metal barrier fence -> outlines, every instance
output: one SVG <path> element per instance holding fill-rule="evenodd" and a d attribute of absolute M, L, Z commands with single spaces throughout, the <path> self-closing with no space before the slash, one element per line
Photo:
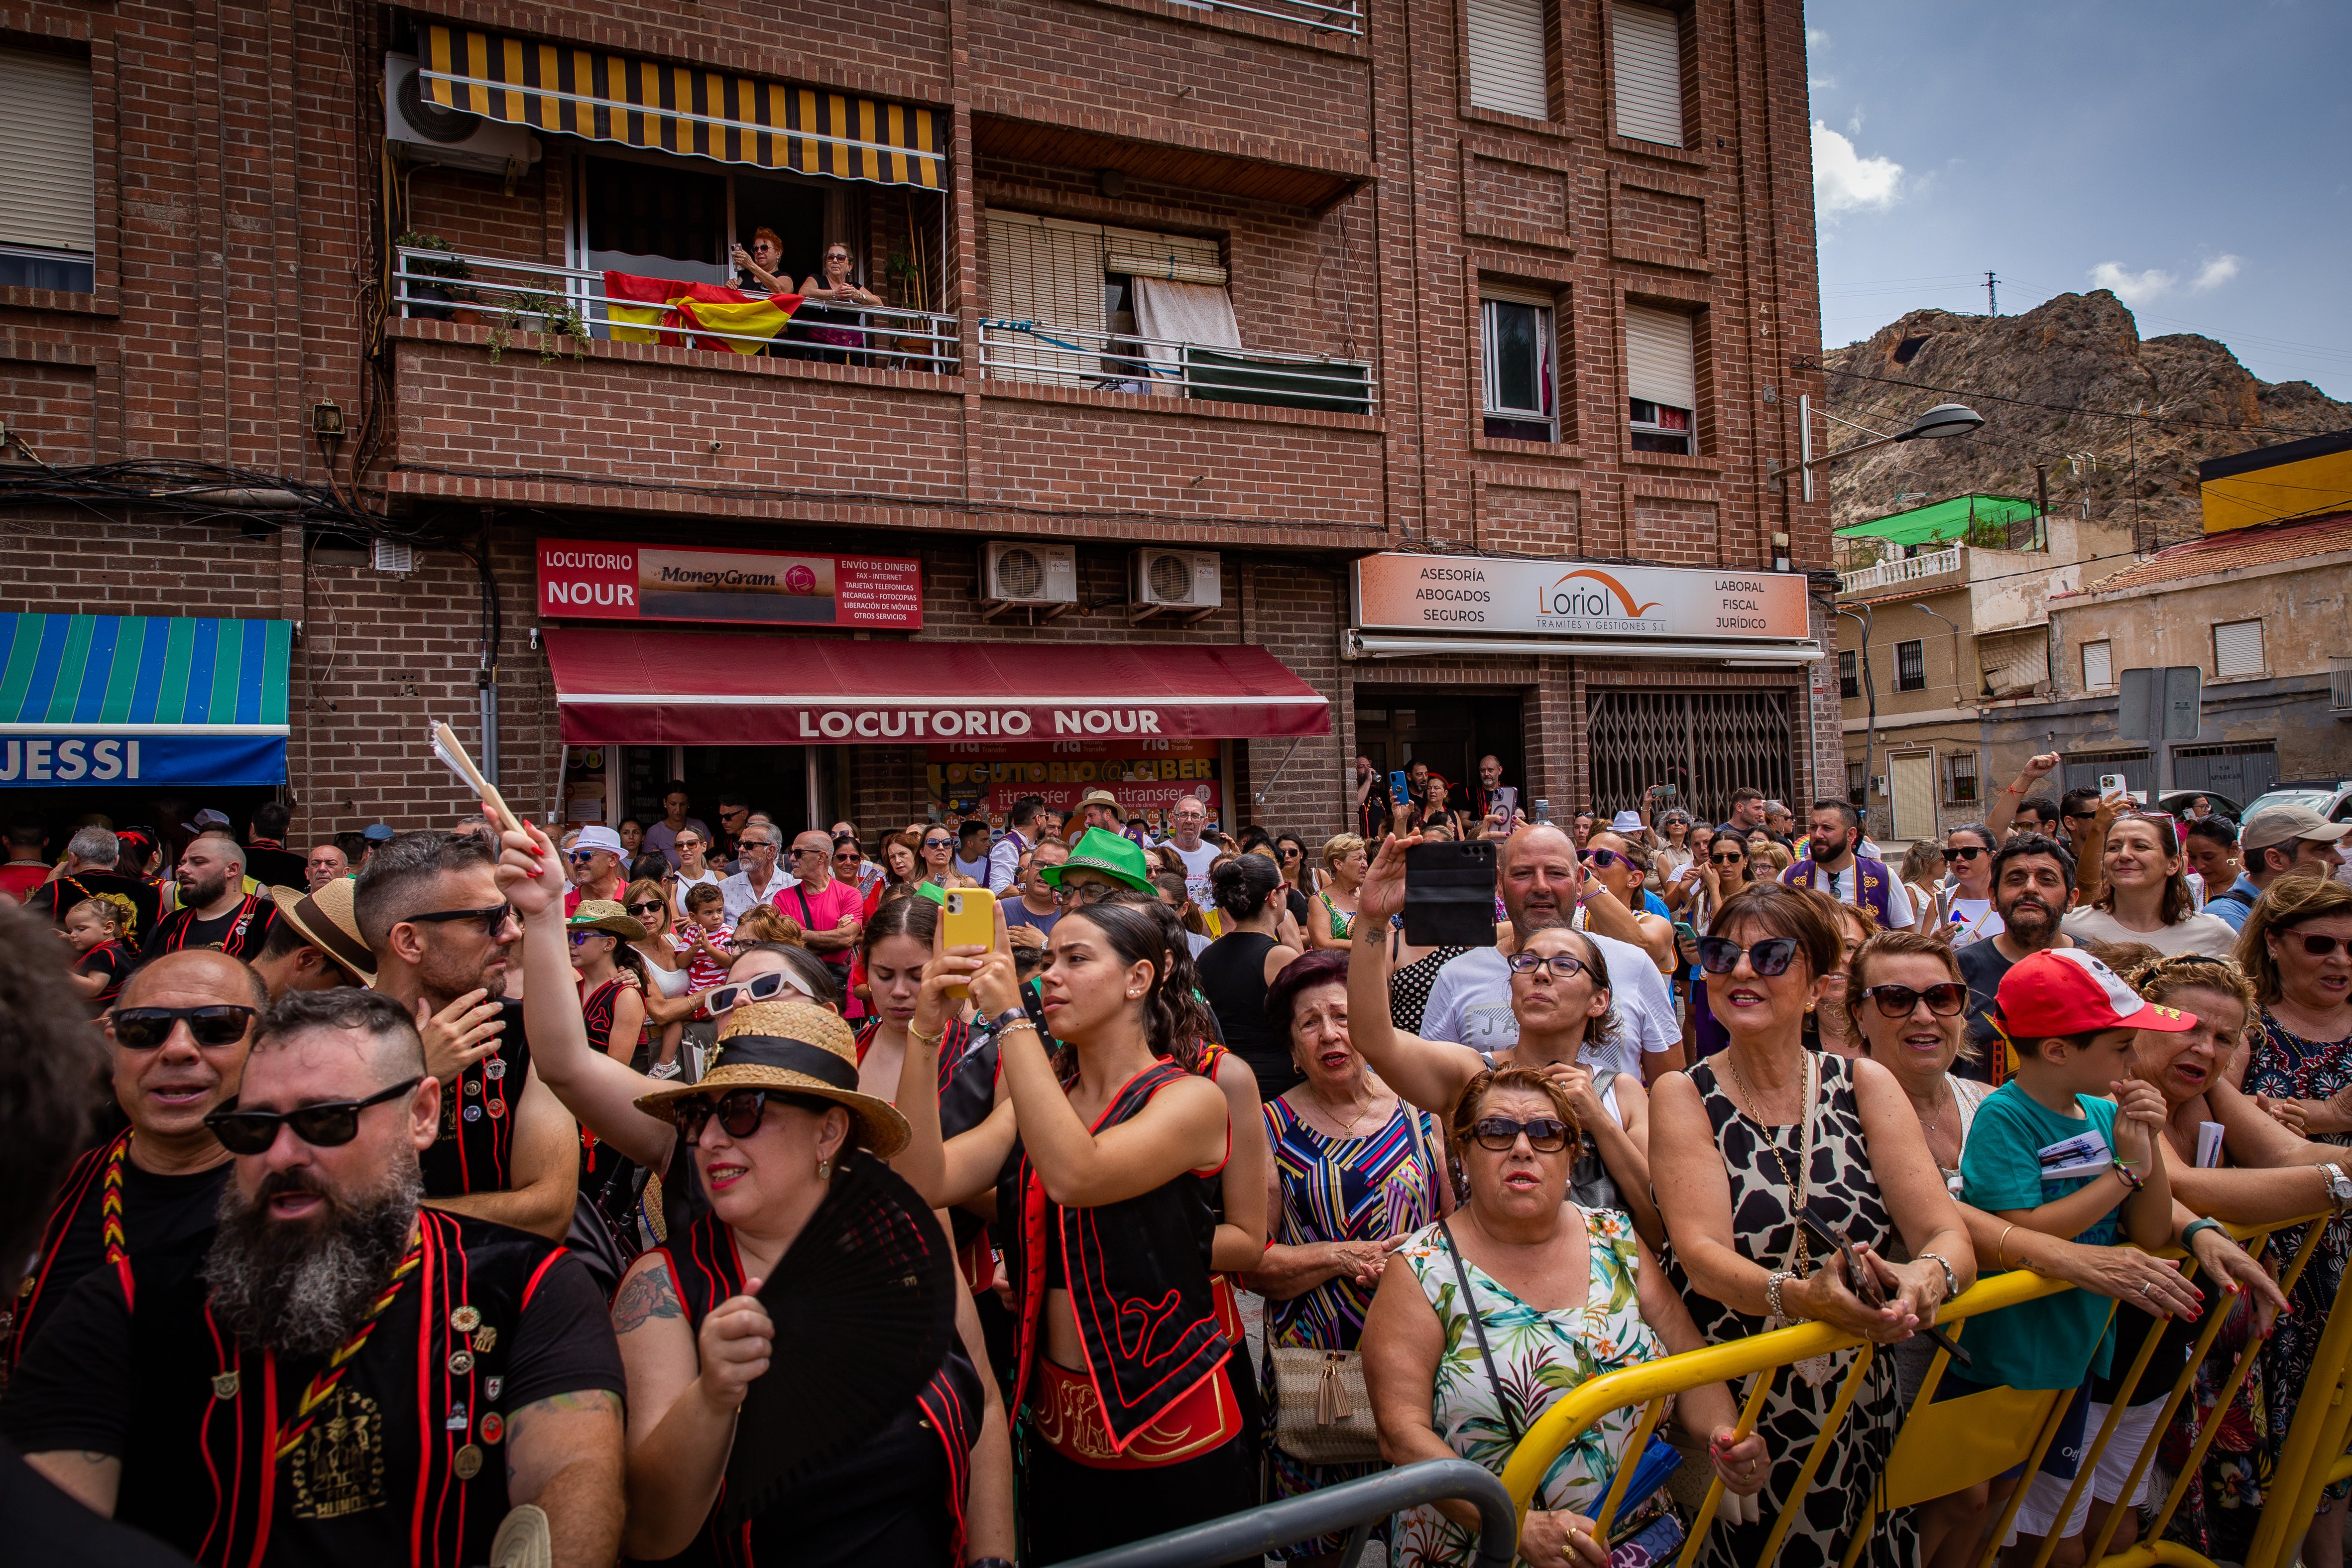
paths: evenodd
<path fill-rule="evenodd" d="M 1857 1351 L 1790 1495 L 1805 1495 L 1862 1387 L 1876 1351 L 1868 1342 L 1822 1323 L 1807 1323 L 1651 1362 L 1589 1381 L 1561 1397 L 1535 1423 L 1502 1476 L 1516 1510 L 1524 1511 L 1550 1466 L 1567 1447 L 1609 1412 L 1640 1406 L 1643 1412 L 1626 1451 L 1642 1452 L 1672 1395 L 1696 1387 L 1756 1377 L 1741 1406 L 1740 1435 L 1752 1428 L 1779 1369 L 1822 1352 Z M 2005 1420 L 1988 1423 L 1967 1408 L 1988 1394 L 1931 1404 L 1950 1357 L 1938 1350 L 1894 1445 L 1885 1476 L 1888 1509 L 1906 1507 L 1969 1488 L 2021 1462 L 2031 1479 L 2065 1415 L 2068 1392 L 2002 1391 Z M 2352 1312 L 2332 1310 L 2274 1472 L 2245 1568 L 2288 1568 L 2324 1486 L 2352 1474 L 2346 1452 L 2352 1399 L 2346 1397 L 2352 1354 Z M 2210 1315 L 2120 1495 L 2085 1559 L 2096 1568 L 2139 1568 L 2158 1563 L 2211 1568 L 2208 1559 L 2160 1536 L 2194 1486 L 2218 1431 L 2263 1346 L 2258 1336 L 2242 1348 L 2145 1540 L 2122 1553 L 2105 1555 L 2123 1514 L 2229 1314 L 2219 1309 Z M 1988 1312 L 2074 1289 L 2069 1284 L 2021 1270 L 1986 1278 L 1938 1310 L 1938 1325 L 1958 1325 Z M 2165 1323 L 2158 1320 L 2145 1337 L 2101 1431 L 2087 1436 L 2074 1481 L 2056 1516 L 2070 1517 L 2158 1343 Z M 2294 1258 L 2281 1275 L 2282 1289 L 2291 1293 L 2333 1215 L 2228 1229 L 2257 1253 L 2300 1226 Z M 1690 1568 L 1706 1541 L 1724 1492 L 1719 1478 L 1711 1483 L 1675 1566 Z M 2020 1480 L 1994 1527 L 1977 1568 L 1991 1563 L 2023 1498 L 2027 1483 Z M 1596 1518 L 1596 1535 L 1606 1540 L 1633 1466 L 1622 1465 Z M 1878 1521 L 1874 1497 L 1844 1552 L 1845 1565 L 1858 1562 Z M 1773 1522 L 1757 1565 L 1773 1563 L 1794 1519 L 1786 1510 Z M 2033 1568 L 2045 1568 L 2060 1542 L 2056 1534 L 2045 1540 Z"/>

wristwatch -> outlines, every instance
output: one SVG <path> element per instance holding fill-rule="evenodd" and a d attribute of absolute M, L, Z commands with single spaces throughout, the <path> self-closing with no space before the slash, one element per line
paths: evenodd
<path fill-rule="evenodd" d="M 2348 1178 L 2341 1166 L 2332 1163 L 2323 1163 L 2319 1168 L 2325 1173 L 2329 1197 L 2336 1211 L 2340 1214 L 2352 1208 L 2352 1178 Z"/>
<path fill-rule="evenodd" d="M 1000 1032 L 1016 1024 L 1034 1026 L 1034 1022 L 1024 1006 L 1014 1006 L 989 1019 L 991 1032 Z"/>

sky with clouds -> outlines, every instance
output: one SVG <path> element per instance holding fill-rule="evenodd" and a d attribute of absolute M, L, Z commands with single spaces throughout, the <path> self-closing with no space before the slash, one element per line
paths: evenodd
<path fill-rule="evenodd" d="M 2263 380 L 2307 379 L 2336 397 L 2352 397 L 2352 97 L 2343 77 L 2352 55 L 2352 5 L 2341 0 L 2001 0 L 1971 8 L 1868 0 L 1809 0 L 1806 8 L 1825 346 L 1860 340 L 1915 307 L 1985 311 L 1984 271 L 1996 272 L 2000 310 L 2014 314 L 2059 293 L 2106 287 L 2135 310 L 2144 337 L 2194 331 L 2224 342 Z"/>

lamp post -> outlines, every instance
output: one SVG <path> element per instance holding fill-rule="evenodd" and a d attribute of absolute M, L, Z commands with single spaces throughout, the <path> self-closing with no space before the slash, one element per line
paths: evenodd
<path fill-rule="evenodd" d="M 1798 463 L 1777 465 L 1768 470 L 1768 481 L 1777 493 L 1783 476 L 1790 472 L 1802 472 L 1805 481 L 1804 500 L 1814 500 L 1811 470 L 1885 445 L 1906 443 L 1918 439 L 1937 439 L 1971 435 L 1985 423 L 1983 417 L 1961 404 L 1937 405 L 1921 414 L 1903 431 L 1892 434 L 1872 433 L 1874 438 L 1816 458 L 1811 453 L 1811 399 L 1809 395 L 1801 397 L 1801 458 Z"/>

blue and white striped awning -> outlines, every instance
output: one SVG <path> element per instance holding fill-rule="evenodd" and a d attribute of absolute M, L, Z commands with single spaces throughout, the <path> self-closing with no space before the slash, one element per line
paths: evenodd
<path fill-rule="evenodd" d="M 286 781 L 291 622 L 201 618 L 0 614 L 0 786 L 277 784 Z"/>

